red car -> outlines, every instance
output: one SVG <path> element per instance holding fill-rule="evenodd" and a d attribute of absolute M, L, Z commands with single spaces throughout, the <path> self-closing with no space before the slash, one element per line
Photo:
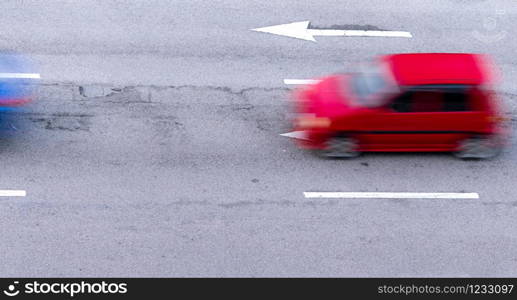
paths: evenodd
<path fill-rule="evenodd" d="M 495 95 L 491 90 L 493 81 L 492 68 L 484 55 L 472 54 L 420 53 L 418 54 L 399 54 L 383 56 L 373 63 L 361 68 L 360 72 L 352 74 L 339 74 L 324 78 L 315 84 L 298 89 L 294 94 L 297 116 L 294 122 L 295 131 L 302 134 L 298 140 L 301 146 L 316 150 L 325 157 L 353 157 L 362 152 L 382 151 L 401 152 L 427 151 L 438 152 L 454 152 L 459 158 L 488 158 L 497 155 L 503 146 L 506 134 L 502 112 Z"/>

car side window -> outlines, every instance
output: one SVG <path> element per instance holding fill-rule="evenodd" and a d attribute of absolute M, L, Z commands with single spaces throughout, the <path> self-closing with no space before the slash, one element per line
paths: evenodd
<path fill-rule="evenodd" d="M 456 111 L 467 111 L 471 110 L 469 103 L 469 91 L 468 87 L 464 86 L 457 86 L 457 87 L 446 89 L 444 95 L 444 104 L 443 111 L 455 112 Z"/>
<path fill-rule="evenodd" d="M 411 112 L 438 112 L 442 110 L 443 106 L 443 94 L 440 90 L 430 89 L 428 90 L 418 90 L 413 93 L 412 101 L 411 106 Z"/>
<path fill-rule="evenodd" d="M 397 112 L 410 112 L 411 106 L 411 102 L 413 91 L 409 90 L 404 92 L 400 95 L 395 98 L 392 103 L 391 106 L 392 109 Z"/>
<path fill-rule="evenodd" d="M 392 101 L 391 107 L 394 111 L 402 113 L 407 112 L 450 112 L 467 111 L 471 110 L 469 103 L 469 87 L 461 85 L 427 85 L 425 86 L 421 86 L 413 87 L 407 90 Z"/>
<path fill-rule="evenodd" d="M 394 99 L 392 103 L 391 107 L 394 111 L 402 113 L 407 112 L 433 112 L 440 111 L 443 106 L 443 94 L 441 91 L 432 89 L 411 89 L 406 91 Z"/>

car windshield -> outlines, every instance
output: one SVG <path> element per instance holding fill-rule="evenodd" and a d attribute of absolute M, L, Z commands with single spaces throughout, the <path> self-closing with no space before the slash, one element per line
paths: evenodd
<path fill-rule="evenodd" d="M 362 105 L 360 106 L 375 107 L 380 106 L 384 104 L 382 100 L 385 99 L 385 93 L 393 92 L 394 86 L 382 71 L 380 66 L 376 65 L 369 65 L 365 67 L 362 67 L 360 72 L 354 74 L 351 79 L 352 90 L 357 98 L 357 104 Z"/>

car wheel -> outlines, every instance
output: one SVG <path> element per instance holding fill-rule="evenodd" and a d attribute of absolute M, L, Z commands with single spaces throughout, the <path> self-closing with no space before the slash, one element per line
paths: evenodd
<path fill-rule="evenodd" d="M 500 145 L 497 141 L 497 137 L 472 137 L 464 140 L 459 143 L 458 150 L 454 153 L 456 157 L 463 159 L 486 159 L 494 157 L 498 155 L 502 150 Z"/>
<path fill-rule="evenodd" d="M 327 158 L 350 158 L 358 156 L 361 153 L 357 150 L 358 148 L 358 144 L 356 140 L 352 138 L 346 137 L 335 137 L 329 139 L 325 144 L 325 149 L 320 151 L 320 155 Z"/>

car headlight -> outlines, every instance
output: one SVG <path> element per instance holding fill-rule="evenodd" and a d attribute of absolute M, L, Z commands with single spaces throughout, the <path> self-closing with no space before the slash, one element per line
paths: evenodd
<path fill-rule="evenodd" d="M 491 116 L 487 117 L 487 119 L 489 122 L 496 123 L 503 123 L 509 121 L 510 119 L 506 117 L 502 116 Z"/>
<path fill-rule="evenodd" d="M 332 121 L 328 118 L 322 117 L 306 116 L 302 116 L 297 119 L 297 127 L 304 128 L 325 128 L 330 127 Z"/>

